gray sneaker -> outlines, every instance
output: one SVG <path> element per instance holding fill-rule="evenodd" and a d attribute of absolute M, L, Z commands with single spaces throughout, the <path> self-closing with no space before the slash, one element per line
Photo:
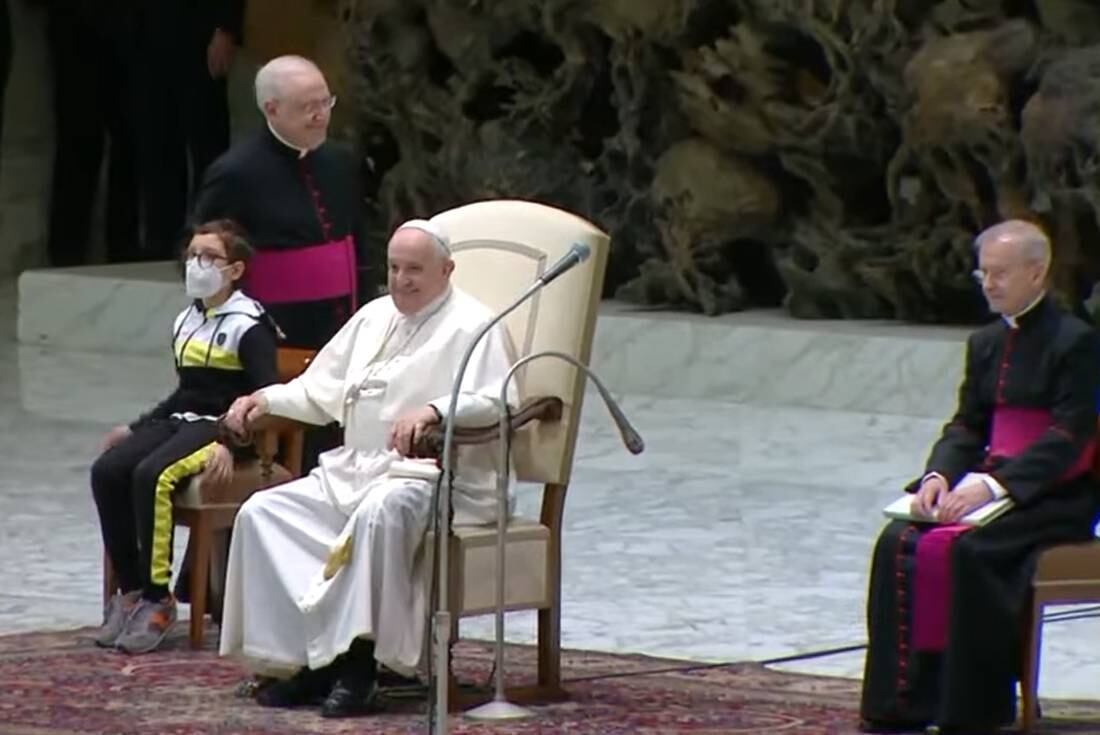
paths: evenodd
<path fill-rule="evenodd" d="M 125 594 L 117 593 L 110 598 L 104 609 L 104 621 L 97 633 L 94 641 L 97 646 L 108 648 L 114 647 L 117 640 L 124 628 L 127 620 L 135 609 L 140 597 L 140 589 Z"/>
<path fill-rule="evenodd" d="M 177 608 L 175 599 L 170 596 L 156 602 L 142 598 L 125 624 L 123 631 L 116 641 L 116 647 L 128 653 L 137 654 L 150 652 L 156 649 L 165 638 L 177 619 Z"/>

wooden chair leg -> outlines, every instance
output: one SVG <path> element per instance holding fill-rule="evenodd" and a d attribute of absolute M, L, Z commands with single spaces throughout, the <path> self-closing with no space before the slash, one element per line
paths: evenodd
<path fill-rule="evenodd" d="M 556 604 L 551 608 L 538 611 L 538 651 L 537 674 L 538 686 L 552 696 L 561 692 L 560 609 Z"/>
<path fill-rule="evenodd" d="M 1024 641 L 1024 661 L 1020 684 L 1021 688 L 1022 709 L 1021 732 L 1026 733 L 1033 732 L 1038 718 L 1038 686 L 1042 638 L 1042 626 L 1043 604 L 1038 601 L 1031 603 L 1030 617 L 1026 622 Z"/>
<path fill-rule="evenodd" d="M 561 554 L 562 512 L 566 490 L 566 485 L 548 484 L 544 489 L 541 522 L 550 529 L 550 542 L 548 550 L 548 582 L 551 592 L 551 604 L 549 608 L 539 610 L 537 619 L 538 641 L 537 686 L 547 697 L 555 699 L 562 697 L 561 678 L 560 622 L 561 614 Z"/>
<path fill-rule="evenodd" d="M 463 698 L 458 682 L 453 672 L 453 656 L 448 659 L 450 664 L 448 670 L 443 675 L 440 685 L 448 688 L 448 708 L 451 713 L 459 713 L 463 711 L 467 705 Z M 435 702 L 429 702 L 428 707 L 435 707 Z"/>
<path fill-rule="evenodd" d="M 207 600 L 207 608 L 213 618 L 220 623 L 222 615 L 226 582 L 226 574 L 230 529 L 220 529 L 213 532 L 210 555 L 211 566 L 209 578 L 209 587 L 210 595 Z"/>
<path fill-rule="evenodd" d="M 102 593 L 104 606 L 106 606 L 110 599 L 118 589 L 119 584 L 117 578 L 113 565 L 105 548 L 102 555 L 103 573 L 103 586 Z"/>
<path fill-rule="evenodd" d="M 202 648 L 205 618 L 212 533 L 201 513 L 192 528 L 188 546 L 192 555 L 190 567 L 190 602 L 191 608 L 190 631 L 190 644 L 192 649 Z"/>

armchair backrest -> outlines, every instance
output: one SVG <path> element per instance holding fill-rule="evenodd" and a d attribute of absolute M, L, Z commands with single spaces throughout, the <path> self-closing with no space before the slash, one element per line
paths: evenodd
<path fill-rule="evenodd" d="M 583 218 L 552 207 L 528 201 L 492 200 L 462 206 L 434 216 L 450 237 L 456 267 L 452 283 L 496 312 L 503 310 L 577 242 L 591 247 L 589 259 L 551 283 L 504 321 L 519 357 L 547 350 L 561 351 L 588 365 L 609 249 L 609 237 Z M 532 361 L 517 374 L 521 397 L 557 396 L 565 404 L 561 421 L 550 424 L 536 422 L 517 433 L 512 445 L 517 480 L 565 485 L 569 480 L 584 390 L 584 375 L 561 360 L 549 358 Z"/>

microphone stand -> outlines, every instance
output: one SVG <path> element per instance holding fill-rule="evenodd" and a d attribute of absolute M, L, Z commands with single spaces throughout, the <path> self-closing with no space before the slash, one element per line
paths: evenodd
<path fill-rule="evenodd" d="M 566 256 L 540 277 L 518 298 L 479 330 L 469 344 L 460 362 L 452 387 L 446 419 L 442 457 L 442 480 L 436 510 L 436 551 L 438 563 L 437 584 L 437 608 L 433 617 L 431 641 L 434 647 L 436 703 L 434 711 L 429 707 L 429 722 L 434 717 L 433 735 L 447 735 L 448 728 L 449 696 L 448 687 L 439 685 L 440 676 L 449 677 L 449 653 L 451 622 L 449 607 L 449 563 L 450 517 L 454 446 L 455 414 L 462 383 L 469 362 L 478 344 L 490 330 L 545 286 L 574 266 L 588 258 L 590 247 L 576 243 Z"/>
<path fill-rule="evenodd" d="M 474 351 L 483 337 L 503 319 L 546 285 L 539 279 L 533 284 L 512 304 L 481 328 L 470 342 L 461 361 L 452 387 L 446 419 L 442 455 L 442 481 L 436 511 L 436 552 L 438 560 L 437 588 L 438 592 L 437 607 L 433 617 L 432 638 L 435 667 L 435 695 L 434 735 L 446 735 L 448 731 L 449 694 L 448 686 L 439 684 L 442 676 L 444 681 L 449 675 L 449 651 L 451 627 L 451 614 L 449 608 L 449 564 L 450 516 L 454 445 L 455 415 L 463 378 Z"/>
<path fill-rule="evenodd" d="M 501 414 L 499 427 L 500 445 L 498 472 L 498 507 L 496 557 L 495 656 L 495 691 L 493 700 L 466 713 L 468 717 L 481 720 L 507 720 L 528 717 L 533 712 L 508 701 L 505 692 L 504 651 L 505 559 L 508 508 L 509 447 L 511 430 L 507 405 L 507 390 L 509 383 L 517 371 L 531 361 L 547 357 L 561 359 L 573 365 L 595 384 L 617 427 L 628 450 L 633 454 L 640 454 L 644 449 L 644 441 L 633 428 L 596 374 L 573 356 L 558 351 L 546 351 L 526 356 L 515 363 L 507 374 L 501 388 L 500 398 Z"/>

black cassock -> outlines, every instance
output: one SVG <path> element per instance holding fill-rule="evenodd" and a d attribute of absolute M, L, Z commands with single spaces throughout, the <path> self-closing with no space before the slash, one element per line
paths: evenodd
<path fill-rule="evenodd" d="M 365 268 L 361 190 L 356 163 L 350 152 L 329 141 L 304 156 L 279 141 L 266 125 L 250 137 L 229 150 L 208 168 L 191 217 L 194 224 L 227 217 L 242 225 L 257 253 L 246 272 L 244 290 L 265 305 L 286 336 L 283 345 L 318 349 L 331 338 L 359 304 L 357 292 L 363 283 L 362 273 Z"/>
<path fill-rule="evenodd" d="M 884 529 L 874 551 L 868 600 L 869 642 L 863 684 L 861 717 L 880 723 L 938 724 L 953 727 L 995 727 L 1015 720 L 1017 682 L 1022 663 L 1022 629 L 1037 553 L 1048 546 L 1091 538 L 1100 508 L 1100 492 L 1088 473 L 1097 431 L 1097 402 L 1100 397 L 1100 343 L 1091 327 L 1060 310 L 1048 297 L 1014 321 L 1000 320 L 977 331 L 968 339 L 965 372 L 956 413 L 933 448 L 925 471 L 942 473 L 951 487 L 968 472 L 986 472 L 999 482 L 1014 500 L 1014 508 L 987 525 L 958 535 L 947 549 L 946 619 L 942 647 L 918 648 L 913 629 L 925 623 L 928 610 L 914 597 L 918 546 L 934 526 L 894 520 Z M 907 489 L 912 493 L 920 485 L 917 479 Z"/>

